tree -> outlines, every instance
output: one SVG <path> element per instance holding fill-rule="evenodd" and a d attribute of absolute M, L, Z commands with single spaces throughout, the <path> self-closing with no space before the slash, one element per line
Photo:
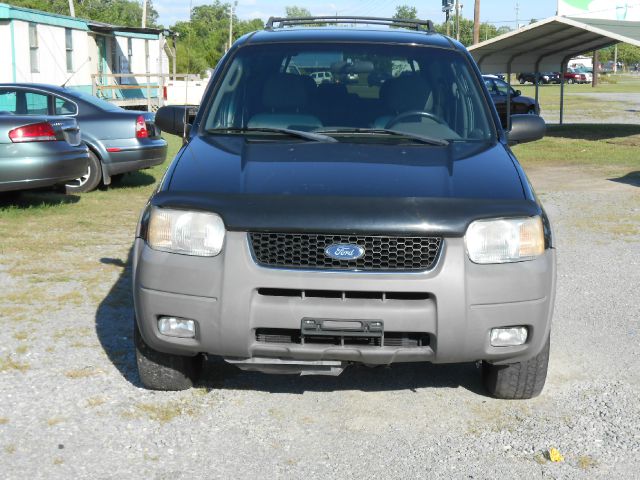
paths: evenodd
<path fill-rule="evenodd" d="M 177 22 L 171 29 L 179 34 L 177 41 L 177 67 L 179 71 L 189 73 L 201 73 L 208 68 L 214 67 L 226 51 L 228 41 L 230 4 L 215 0 L 210 4 L 197 6 L 192 9 L 190 20 Z M 234 13 L 233 22 L 233 41 L 247 33 L 264 28 L 263 20 L 257 19 L 245 21 L 239 20 Z"/>
<path fill-rule="evenodd" d="M 285 6 L 286 17 L 289 18 L 310 17 L 312 16 L 311 12 L 307 8 L 295 6 Z"/>
<path fill-rule="evenodd" d="M 140 2 L 136 0 L 86 0 L 80 1 L 76 0 L 75 12 L 77 17 L 121 26 L 137 27 L 141 26 L 142 14 L 142 7 Z M 52 13 L 66 15 L 70 14 L 68 0 L 12 0 L 11 5 L 39 10 Z M 152 1 L 148 0 L 147 13 L 147 25 L 151 27 L 157 26 L 158 14 L 153 5 Z"/>
<path fill-rule="evenodd" d="M 396 11 L 392 18 L 395 19 L 409 19 L 413 20 L 418 19 L 417 12 L 417 8 L 413 6 L 405 5 L 396 6 Z"/>

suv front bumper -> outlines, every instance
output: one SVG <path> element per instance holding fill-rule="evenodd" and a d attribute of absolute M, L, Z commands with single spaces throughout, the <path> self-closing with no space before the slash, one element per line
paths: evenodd
<path fill-rule="evenodd" d="M 260 267 L 253 259 L 245 232 L 227 232 L 223 252 L 217 257 L 195 257 L 155 251 L 138 238 L 134 248 L 134 296 L 136 316 L 143 338 L 150 347 L 162 352 L 186 355 L 205 353 L 234 359 L 269 358 L 306 361 L 327 360 L 350 361 L 374 364 L 414 361 L 449 363 L 485 360 L 497 363 L 510 363 L 528 360 L 541 351 L 549 334 L 555 291 L 555 250 L 549 249 L 538 259 L 526 262 L 494 265 L 476 265 L 467 258 L 463 238 L 445 238 L 439 260 L 431 271 L 416 273 L 371 273 L 291 270 Z M 257 340 L 257 329 L 300 329 L 302 318 L 346 320 L 382 320 L 385 332 L 407 332 L 428 334 L 429 343 L 423 346 L 389 346 L 282 343 L 265 343 Z M 175 316 L 196 320 L 196 338 L 187 339 L 164 336 L 157 330 L 158 316 Z M 530 334 L 525 345 L 511 347 L 492 347 L 489 341 L 492 327 L 527 326 Z M 268 293 L 282 291 L 313 291 L 315 295 L 281 296 Z M 362 292 L 388 293 L 391 299 L 373 298 L 358 298 Z M 316 292 L 358 292 L 358 295 L 323 295 Z"/>

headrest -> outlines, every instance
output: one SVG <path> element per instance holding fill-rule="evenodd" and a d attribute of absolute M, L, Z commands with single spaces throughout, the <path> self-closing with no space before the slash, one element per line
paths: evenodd
<path fill-rule="evenodd" d="M 418 74 L 412 74 L 408 75 L 404 75 L 385 81 L 384 87 L 381 91 L 381 96 L 388 106 L 397 113 L 415 110 L 424 110 L 426 104 L 431 91 L 431 87 L 428 81 L 423 77 Z"/>
<path fill-rule="evenodd" d="M 317 88 L 318 94 L 324 98 L 330 97 L 337 98 L 342 98 L 348 96 L 348 92 L 347 88 L 344 84 L 322 83 Z"/>
<path fill-rule="evenodd" d="M 293 74 L 283 73 L 278 73 L 268 78 L 265 84 L 263 92 L 263 102 L 265 107 L 276 109 L 298 109 L 307 105 L 308 99 L 307 89 L 302 76 Z"/>

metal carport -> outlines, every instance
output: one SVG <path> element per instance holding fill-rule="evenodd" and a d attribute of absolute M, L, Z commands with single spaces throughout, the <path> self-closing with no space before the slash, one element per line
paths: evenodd
<path fill-rule="evenodd" d="M 561 71 L 560 123 L 563 124 L 564 102 L 564 74 L 570 59 L 579 55 L 620 43 L 627 43 L 640 47 L 640 22 L 584 18 L 575 18 L 555 16 L 520 29 L 469 47 L 469 50 L 483 73 L 507 73 L 509 82 L 512 72 L 530 72 Z M 536 81 L 536 102 L 539 96 L 539 86 Z M 508 113 L 510 110 L 510 99 L 508 99 Z"/>

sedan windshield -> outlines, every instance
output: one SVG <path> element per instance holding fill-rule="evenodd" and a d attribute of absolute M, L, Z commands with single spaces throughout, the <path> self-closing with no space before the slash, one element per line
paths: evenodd
<path fill-rule="evenodd" d="M 250 45 L 239 48 L 219 82 L 204 119 L 202 130 L 211 134 L 264 135 L 275 129 L 323 133 L 339 140 L 378 137 L 387 141 L 417 141 L 424 144 L 445 145 L 450 141 L 492 140 L 495 136 L 488 107 L 467 59 L 461 52 L 431 47 L 370 44 L 339 44 L 311 45 L 292 44 Z"/>

